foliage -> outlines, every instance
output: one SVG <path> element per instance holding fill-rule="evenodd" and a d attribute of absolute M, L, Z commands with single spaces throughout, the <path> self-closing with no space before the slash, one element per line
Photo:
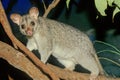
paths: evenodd
<path fill-rule="evenodd" d="M 120 72 L 116 72 L 112 71 L 112 69 L 118 69 L 119 68 L 120 70 L 120 61 L 119 63 L 120 57 L 120 50 L 116 47 L 108 43 L 107 43 L 100 41 L 94 41 L 96 42 L 94 43 L 98 43 L 103 45 L 101 50 L 100 48 L 98 52 L 97 50 L 97 55 L 100 55 L 101 53 L 101 56 L 99 56 L 99 59 L 104 61 L 102 62 L 106 65 L 104 66 L 109 65 L 106 69 L 105 72 L 106 70 L 106 74 L 108 72 L 107 68 L 111 68 L 111 71 L 112 72 L 108 73 L 114 75 L 115 77 L 118 76 L 120 76 L 120 75 L 118 75 L 119 73 Z M 98 45 L 99 44 L 97 44 L 97 45 Z M 98 49 L 98 46 L 97 47 Z M 105 48 L 105 46 L 106 46 L 106 47 Z M 108 47 L 109 47 L 109 48 L 108 49 Z M 106 62 L 107 62 L 107 63 L 106 64 Z M 115 67 L 116 67 L 117 68 L 115 68 Z M 104 67 L 104 69 L 105 69 L 105 68 Z M 115 75 L 116 75 L 117 76 L 115 76 Z"/>
<path fill-rule="evenodd" d="M 69 7 L 70 0 L 66 0 L 66 5 L 68 9 Z"/>
<path fill-rule="evenodd" d="M 113 12 L 113 19 L 115 15 L 115 14 L 119 12 L 120 12 L 120 0 L 95 0 L 95 5 L 99 13 L 103 16 L 107 16 L 105 12 L 105 11 L 107 8 L 107 6 L 114 7 L 115 7 L 114 11 Z"/>

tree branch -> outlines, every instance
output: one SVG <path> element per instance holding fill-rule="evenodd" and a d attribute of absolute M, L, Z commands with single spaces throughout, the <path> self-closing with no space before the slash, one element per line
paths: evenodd
<path fill-rule="evenodd" d="M 48 7 L 45 11 L 44 15 L 43 16 L 43 17 L 47 17 L 48 13 L 58 4 L 60 0 L 53 0 L 53 1 Z"/>
<path fill-rule="evenodd" d="M 42 0 L 43 5 L 46 12 L 46 6 L 44 0 Z"/>
<path fill-rule="evenodd" d="M 3 45 L 1 46 L 0 47 L 0 58 L 2 58 L 6 60 L 12 65 L 16 68 L 21 70 L 25 72 L 31 77 L 36 80 L 44 80 L 42 79 L 46 80 L 50 80 L 43 74 L 42 75 L 42 71 L 41 73 L 40 70 L 29 60 L 28 60 L 24 54 L 16 50 L 10 46 L 5 43 L 4 43 L 0 41 L 0 45 Z"/>
<path fill-rule="evenodd" d="M 54 66 L 50 64 L 47 64 L 50 69 L 61 79 L 64 80 L 89 80 L 90 74 L 84 73 L 80 73 L 71 71 L 64 69 L 59 68 Z M 101 77 L 101 75 L 99 76 L 98 76 L 96 80 L 120 80 L 120 78 L 107 77 L 102 75 Z"/>
<path fill-rule="evenodd" d="M 35 80 L 51 80 L 43 74 L 42 73 L 32 62 L 27 59 L 29 58 L 27 58 L 20 52 L 16 50 L 10 46 L 5 43 L 1 42 L 0 41 L 0 45 L 3 45 L 1 46 L 0 47 L 0 58 L 4 58 L 6 60 L 12 65 L 17 68 L 25 72 L 31 77 Z M 88 80 L 90 75 L 88 74 L 75 72 L 59 68 L 49 64 L 47 64 L 47 65 L 51 71 L 53 71 L 60 79 L 65 80 Z M 108 77 L 108 78 L 104 76 L 97 76 L 99 77 L 95 80 L 120 80 L 120 78 L 112 78 Z"/>
<path fill-rule="evenodd" d="M 5 12 L 2 6 L 1 0 L 0 2 L 0 21 L 6 33 L 14 45 L 18 46 L 21 50 L 25 52 L 26 55 L 30 58 L 31 58 L 32 61 L 41 69 L 47 74 L 50 75 L 53 80 L 59 80 L 55 74 L 51 71 L 50 71 L 48 67 L 44 64 L 31 52 L 18 40 L 16 38 L 13 34 L 11 30 L 10 25 L 5 14 Z"/>

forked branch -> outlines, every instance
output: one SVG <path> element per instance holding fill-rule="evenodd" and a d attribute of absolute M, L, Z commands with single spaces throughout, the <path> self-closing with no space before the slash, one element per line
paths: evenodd
<path fill-rule="evenodd" d="M 54 8 L 55 8 L 57 4 L 58 4 L 60 0 L 53 0 L 53 1 L 48 7 L 45 11 L 44 15 L 43 16 L 43 17 L 47 17 L 48 13 Z"/>

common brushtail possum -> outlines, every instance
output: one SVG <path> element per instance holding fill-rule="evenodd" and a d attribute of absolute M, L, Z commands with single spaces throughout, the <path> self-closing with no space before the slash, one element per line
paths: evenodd
<path fill-rule="evenodd" d="M 41 56 L 41 61 L 45 64 L 50 56 L 51 55 L 55 56 L 59 62 L 63 64 L 65 67 L 66 68 L 72 70 L 74 69 L 76 64 L 80 64 L 83 67 L 91 72 L 90 80 L 95 80 L 99 73 L 103 73 L 103 70 L 96 54 L 96 52 L 91 41 L 89 39 L 87 35 L 81 31 L 69 25 L 59 22 L 45 18 L 39 16 L 39 12 L 37 8 L 36 7 L 32 7 L 29 11 L 29 14 L 24 15 L 22 16 L 19 14 L 13 13 L 15 14 L 11 14 L 10 19 L 11 17 L 12 21 L 18 25 L 19 25 L 20 30 L 23 35 L 27 35 L 26 36 L 28 39 L 27 48 L 31 51 L 34 49 L 38 49 L 39 52 Z"/>

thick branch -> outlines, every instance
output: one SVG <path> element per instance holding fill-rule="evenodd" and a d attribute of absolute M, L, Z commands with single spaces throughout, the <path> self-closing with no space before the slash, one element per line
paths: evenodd
<path fill-rule="evenodd" d="M 47 77 L 42 74 L 38 68 L 36 68 L 36 66 L 32 63 L 20 52 L 16 50 L 10 46 L 5 43 L 1 42 L 0 41 L 0 45 L 3 45 L 1 46 L 0 47 L 0 57 L 4 58 L 5 59 L 11 64 L 17 68 L 25 72 L 35 80 L 49 80 Z M 59 68 L 49 64 L 46 65 L 50 68 L 48 69 L 52 70 L 60 79 L 65 80 L 88 80 L 89 76 L 89 74 L 75 72 Z M 116 78 L 107 78 L 103 76 L 100 76 L 96 79 L 99 80 L 120 80 L 120 78 L 116 79 L 118 78 L 114 79 Z"/>
<path fill-rule="evenodd" d="M 55 76 L 53 72 L 49 70 L 49 68 L 44 64 L 31 52 L 18 40 L 16 38 L 12 33 L 9 23 L 5 14 L 5 12 L 2 6 L 1 0 L 0 2 L 0 21 L 3 26 L 4 29 L 6 33 L 12 42 L 13 43 L 17 46 L 23 51 L 25 52 L 27 56 L 31 58 L 34 63 L 46 73 L 50 75 L 53 80 L 58 80 L 57 76 Z"/>
<path fill-rule="evenodd" d="M 91 75 L 84 73 L 80 73 L 67 70 L 56 67 L 50 64 L 47 64 L 52 71 L 61 79 L 66 80 L 89 80 L 89 76 Z M 97 76 L 99 77 L 95 80 L 120 80 L 120 78 L 115 78 L 102 76 Z"/>
<path fill-rule="evenodd" d="M 1 46 L 0 47 L 0 58 L 2 58 L 6 60 L 12 65 L 17 68 L 25 72 L 31 77 L 35 80 L 44 80 L 42 79 L 46 80 L 49 80 L 45 75 L 41 73 L 39 69 L 32 63 L 31 62 L 31 61 L 27 59 L 25 55 L 24 55 L 20 52 L 16 50 L 10 46 L 5 43 L 1 42 L 0 41 L 0 45 L 3 45 Z"/>

